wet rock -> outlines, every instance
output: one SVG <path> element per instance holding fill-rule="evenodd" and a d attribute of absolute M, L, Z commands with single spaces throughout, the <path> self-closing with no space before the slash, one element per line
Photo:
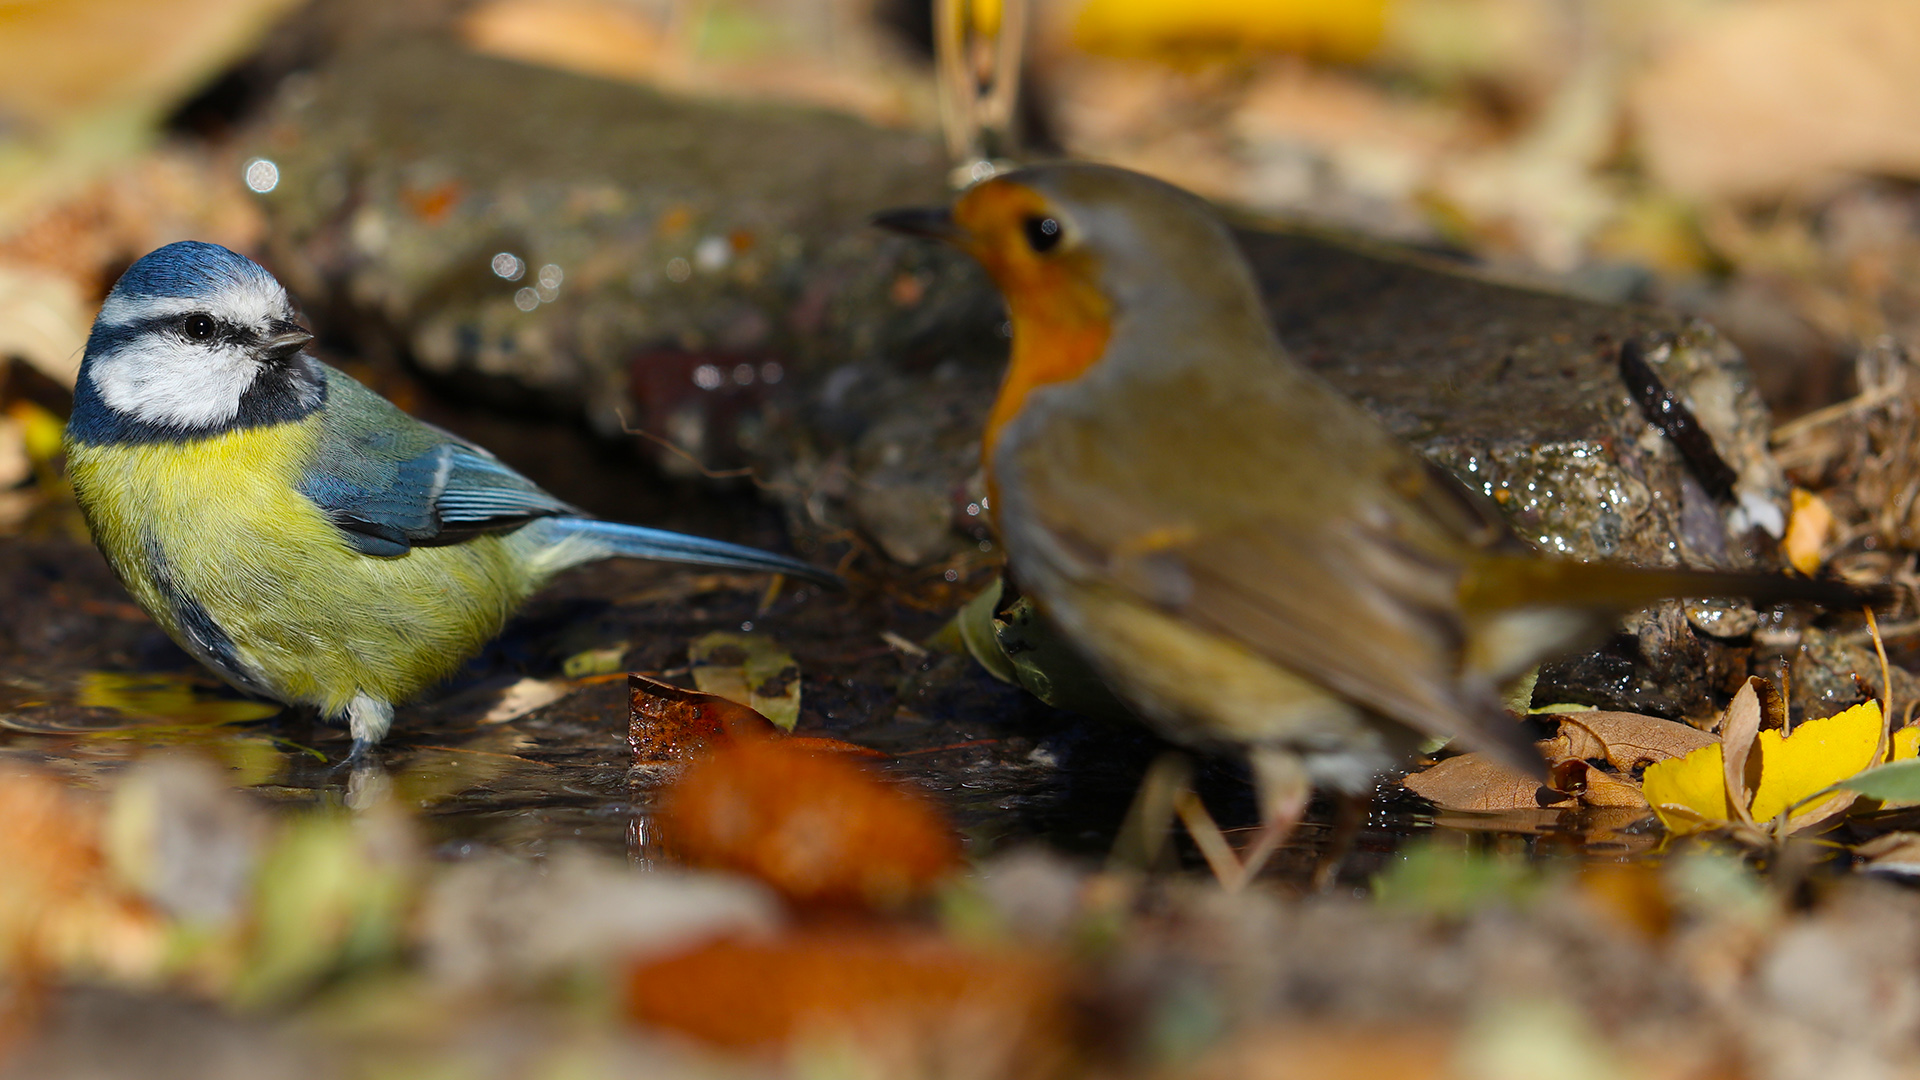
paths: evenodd
<path fill-rule="evenodd" d="M 348 55 L 290 89 L 255 142 L 280 164 L 281 185 L 266 197 L 278 266 L 330 330 L 498 403 L 578 414 L 606 435 L 639 426 L 656 438 L 644 446 L 666 470 L 684 473 L 748 464 L 803 537 L 862 536 L 892 564 L 965 566 L 982 558 L 977 439 L 1005 354 L 1002 307 L 982 275 L 955 255 L 865 227 L 873 210 L 946 197 L 933 141 L 802 108 L 696 102 L 417 43 Z M 1786 506 L 1784 480 L 1766 449 L 1768 415 L 1736 350 L 1709 327 L 1654 310 L 1621 308 L 1490 281 L 1452 264 L 1264 225 L 1240 233 L 1282 337 L 1298 358 L 1373 410 L 1398 435 L 1501 503 L 1519 532 L 1545 549 L 1581 558 L 1728 566 L 1770 564 Z M 1724 635 L 1690 630 L 1681 607 L 1636 624 L 1625 697 L 1594 696 L 1617 673 L 1568 671 L 1551 676 L 1593 705 L 1680 714 L 1705 697 L 1738 661 Z M 1633 342 L 1656 383 L 1704 432 L 1691 461 L 1653 424 L 1620 375 L 1620 349 Z"/>

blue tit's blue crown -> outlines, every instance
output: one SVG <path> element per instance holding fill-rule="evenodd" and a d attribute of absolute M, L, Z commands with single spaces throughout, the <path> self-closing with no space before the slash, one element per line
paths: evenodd
<path fill-rule="evenodd" d="M 139 259 L 125 271 L 112 290 L 112 295 L 130 298 L 210 299 L 233 290 L 278 289 L 278 284 L 269 272 L 251 260 L 220 245 L 198 241 L 180 241 L 158 248 Z"/>

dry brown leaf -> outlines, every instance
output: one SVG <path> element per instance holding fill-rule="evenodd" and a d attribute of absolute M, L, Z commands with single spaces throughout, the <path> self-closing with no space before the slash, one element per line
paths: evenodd
<path fill-rule="evenodd" d="M 1868 860 L 1855 868 L 1861 872 L 1883 874 L 1907 878 L 1920 877 L 1920 832 L 1898 831 L 1877 837 L 1855 848 L 1853 853 Z"/>
<path fill-rule="evenodd" d="M 773 736 L 778 730 L 770 721 L 752 709 L 719 696 L 686 689 L 637 674 L 629 675 L 630 708 L 629 741 L 635 766 L 665 765 L 681 761 L 694 751 L 711 744 L 743 736 Z"/>
<path fill-rule="evenodd" d="M 1557 763 L 1551 771 L 1551 789 L 1576 798 L 1587 806 L 1603 808 L 1649 808 L 1638 784 L 1594 767 L 1581 758 Z"/>
<path fill-rule="evenodd" d="M 1432 767 L 1404 778 L 1402 785 L 1444 810 L 1494 813 L 1515 810 L 1529 810 L 1570 801 L 1569 797 L 1544 787 L 1531 777 L 1476 754 L 1463 754 L 1440 762 Z"/>
<path fill-rule="evenodd" d="M 1750 676 L 1728 707 L 1721 726 L 1723 749 L 1722 754 L 1723 768 L 1729 805 L 1735 815 L 1746 824 L 1753 824 L 1748 809 L 1752 800 L 1747 778 L 1747 764 L 1763 715 L 1757 688 L 1763 681 Z"/>
<path fill-rule="evenodd" d="M 1711 735 L 1684 724 L 1645 715 L 1623 712 L 1596 711 L 1556 715 L 1560 728 L 1555 737 L 1538 744 L 1544 756 L 1555 762 L 1570 760 L 1602 760 L 1622 774 L 1633 774 L 1652 762 L 1681 756 L 1718 740 Z"/>

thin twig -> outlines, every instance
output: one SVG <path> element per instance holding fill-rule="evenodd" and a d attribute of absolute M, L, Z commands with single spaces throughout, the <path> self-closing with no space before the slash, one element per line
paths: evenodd
<path fill-rule="evenodd" d="M 1806 414 L 1776 426 L 1769 436 L 1770 445 L 1778 447 L 1808 431 L 1871 409 L 1897 396 L 1901 388 L 1898 384 L 1886 384 L 1848 399 Z"/>
<path fill-rule="evenodd" d="M 1885 760 L 1890 745 L 1892 708 L 1892 689 L 1890 675 L 1890 668 L 1874 612 L 1867 606 L 1864 610 L 1882 675 L 1882 723 L 1880 736 L 1873 761 L 1877 762 Z"/>

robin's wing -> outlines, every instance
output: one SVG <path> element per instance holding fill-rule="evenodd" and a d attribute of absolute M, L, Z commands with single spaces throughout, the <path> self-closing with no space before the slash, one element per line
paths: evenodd
<path fill-rule="evenodd" d="M 410 417 L 351 378 L 329 368 L 328 396 L 319 447 L 298 487 L 342 532 L 342 539 L 364 554 L 391 557 L 405 554 L 412 547 L 455 543 L 482 533 L 512 530 L 535 518 L 579 513 L 477 446 Z"/>
<path fill-rule="evenodd" d="M 1001 446 L 1001 522 L 1028 535 L 1007 537 L 1010 547 L 1046 560 L 1058 574 L 1111 583 L 1141 601 L 1248 648 L 1308 681 L 1427 733 L 1505 744 L 1507 731 L 1486 732 L 1493 689 L 1462 680 L 1469 633 L 1458 604 L 1460 576 L 1475 552 L 1505 544 L 1509 534 L 1469 491 L 1426 465 L 1353 405 L 1310 376 L 1287 372 L 1279 380 L 1242 382 L 1222 394 L 1208 378 L 1172 378 L 1158 388 L 1136 387 L 1119 402 L 1084 401 L 1055 411 L 1049 423 L 1022 424 Z"/>

